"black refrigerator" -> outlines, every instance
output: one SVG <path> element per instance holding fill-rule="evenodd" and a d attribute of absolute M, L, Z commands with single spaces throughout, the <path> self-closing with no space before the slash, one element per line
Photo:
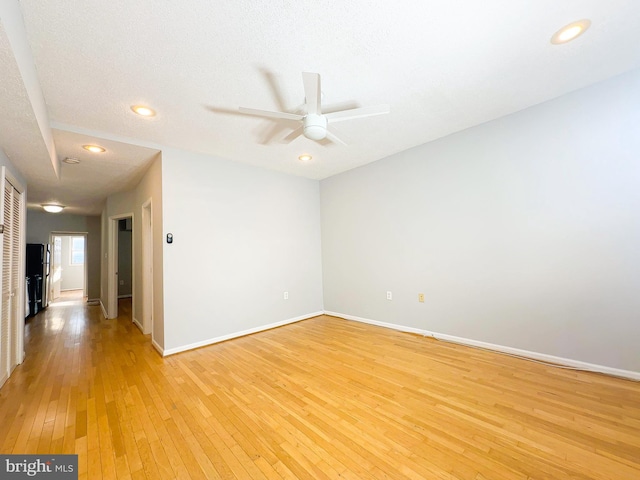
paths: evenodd
<path fill-rule="evenodd" d="M 28 289 L 28 293 L 29 315 L 34 315 L 43 309 L 47 307 L 47 288 L 49 280 L 49 271 L 50 249 L 48 244 L 34 244 L 28 243 L 26 251 L 26 273 Z"/>

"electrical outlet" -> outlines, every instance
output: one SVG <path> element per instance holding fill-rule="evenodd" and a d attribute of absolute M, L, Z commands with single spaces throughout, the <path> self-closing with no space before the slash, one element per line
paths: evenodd
<path fill-rule="evenodd" d="M 392 300 L 392 292 L 387 290 L 386 295 L 387 300 Z"/>
<path fill-rule="evenodd" d="M 425 297 L 423 293 L 419 293 L 418 296 L 418 301 L 422 303 L 424 303 L 425 299 Z"/>
<path fill-rule="evenodd" d="M 284 300 L 288 300 L 289 298 L 289 292 L 287 291 L 285 291 L 283 295 Z"/>

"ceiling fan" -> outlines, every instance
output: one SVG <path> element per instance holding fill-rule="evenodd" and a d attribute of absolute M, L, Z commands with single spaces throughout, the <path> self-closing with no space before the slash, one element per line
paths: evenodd
<path fill-rule="evenodd" d="M 302 135 L 316 142 L 326 138 L 336 143 L 347 144 L 328 129 L 328 125 L 337 122 L 389 113 L 389 105 L 382 105 L 344 110 L 323 114 L 321 107 L 321 97 L 320 74 L 314 73 L 302 72 L 305 95 L 305 106 L 306 114 L 302 114 L 274 111 L 261 110 L 251 108 L 239 107 L 240 113 L 274 119 L 296 121 L 302 124 L 283 139 L 288 142 Z"/>

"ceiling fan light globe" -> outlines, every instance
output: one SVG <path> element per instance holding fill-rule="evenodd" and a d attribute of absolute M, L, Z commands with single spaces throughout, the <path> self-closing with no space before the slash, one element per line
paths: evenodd
<path fill-rule="evenodd" d="M 312 140 L 320 140 L 325 139 L 327 132 L 326 128 L 319 126 L 309 126 L 304 128 L 304 136 Z"/>
<path fill-rule="evenodd" d="M 304 128 L 303 130 L 304 136 L 312 140 L 321 140 L 325 138 L 327 134 L 327 120 L 324 116 L 315 114 L 310 114 L 305 117 L 304 122 Z"/>

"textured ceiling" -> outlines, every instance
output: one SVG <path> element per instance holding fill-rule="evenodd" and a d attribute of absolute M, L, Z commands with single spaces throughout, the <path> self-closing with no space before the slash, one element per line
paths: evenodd
<path fill-rule="evenodd" d="M 52 131 L 58 156 L 63 160 L 69 157 L 81 161 L 77 164 L 68 164 L 62 161 L 59 180 L 54 178 L 47 180 L 34 179 L 28 185 L 28 202 L 33 205 L 40 205 L 44 203 L 54 203 L 66 206 L 65 213 L 88 214 L 100 214 L 104 205 L 104 199 L 112 194 L 133 189 L 141 179 L 146 169 L 160 151 L 134 145 L 76 133 L 63 130 L 53 129 Z M 106 149 L 105 153 L 93 154 L 83 149 L 81 145 L 98 143 Z"/>
<path fill-rule="evenodd" d="M 508 114 L 640 66 L 640 2 L 636 0 L 486 0 L 328 1 L 184 0 L 66 0 L 62 2 L 20 0 L 26 31 L 51 121 L 112 138 L 132 138 L 132 143 L 164 145 L 196 151 L 319 180 L 469 127 Z M 323 103 L 329 110 L 389 103 L 391 114 L 338 123 L 334 129 L 349 145 L 322 145 L 302 137 L 286 145 L 280 141 L 298 125 L 239 115 L 238 107 L 295 111 L 304 101 L 301 71 L 318 72 L 322 77 Z M 557 47 L 549 39 L 561 26 L 584 17 L 593 21 L 590 30 L 573 42 Z M 59 158 L 83 139 L 56 132 L 55 137 Z M 128 106 L 141 103 L 151 105 L 159 114 L 147 120 L 133 115 Z M 304 164 L 296 159 L 302 153 L 313 154 L 313 161 Z M 128 174 L 140 174 L 133 167 Z"/>
<path fill-rule="evenodd" d="M 23 81 L 23 77 L 15 57 L 4 25 L 0 22 L 0 146 L 5 152 L 20 168 L 22 173 L 32 179 L 44 182 L 54 181 L 56 177 L 54 169 L 49 160 L 49 153 L 42 137 L 28 93 Z M 26 159 L 38 159 L 31 162 Z"/>

